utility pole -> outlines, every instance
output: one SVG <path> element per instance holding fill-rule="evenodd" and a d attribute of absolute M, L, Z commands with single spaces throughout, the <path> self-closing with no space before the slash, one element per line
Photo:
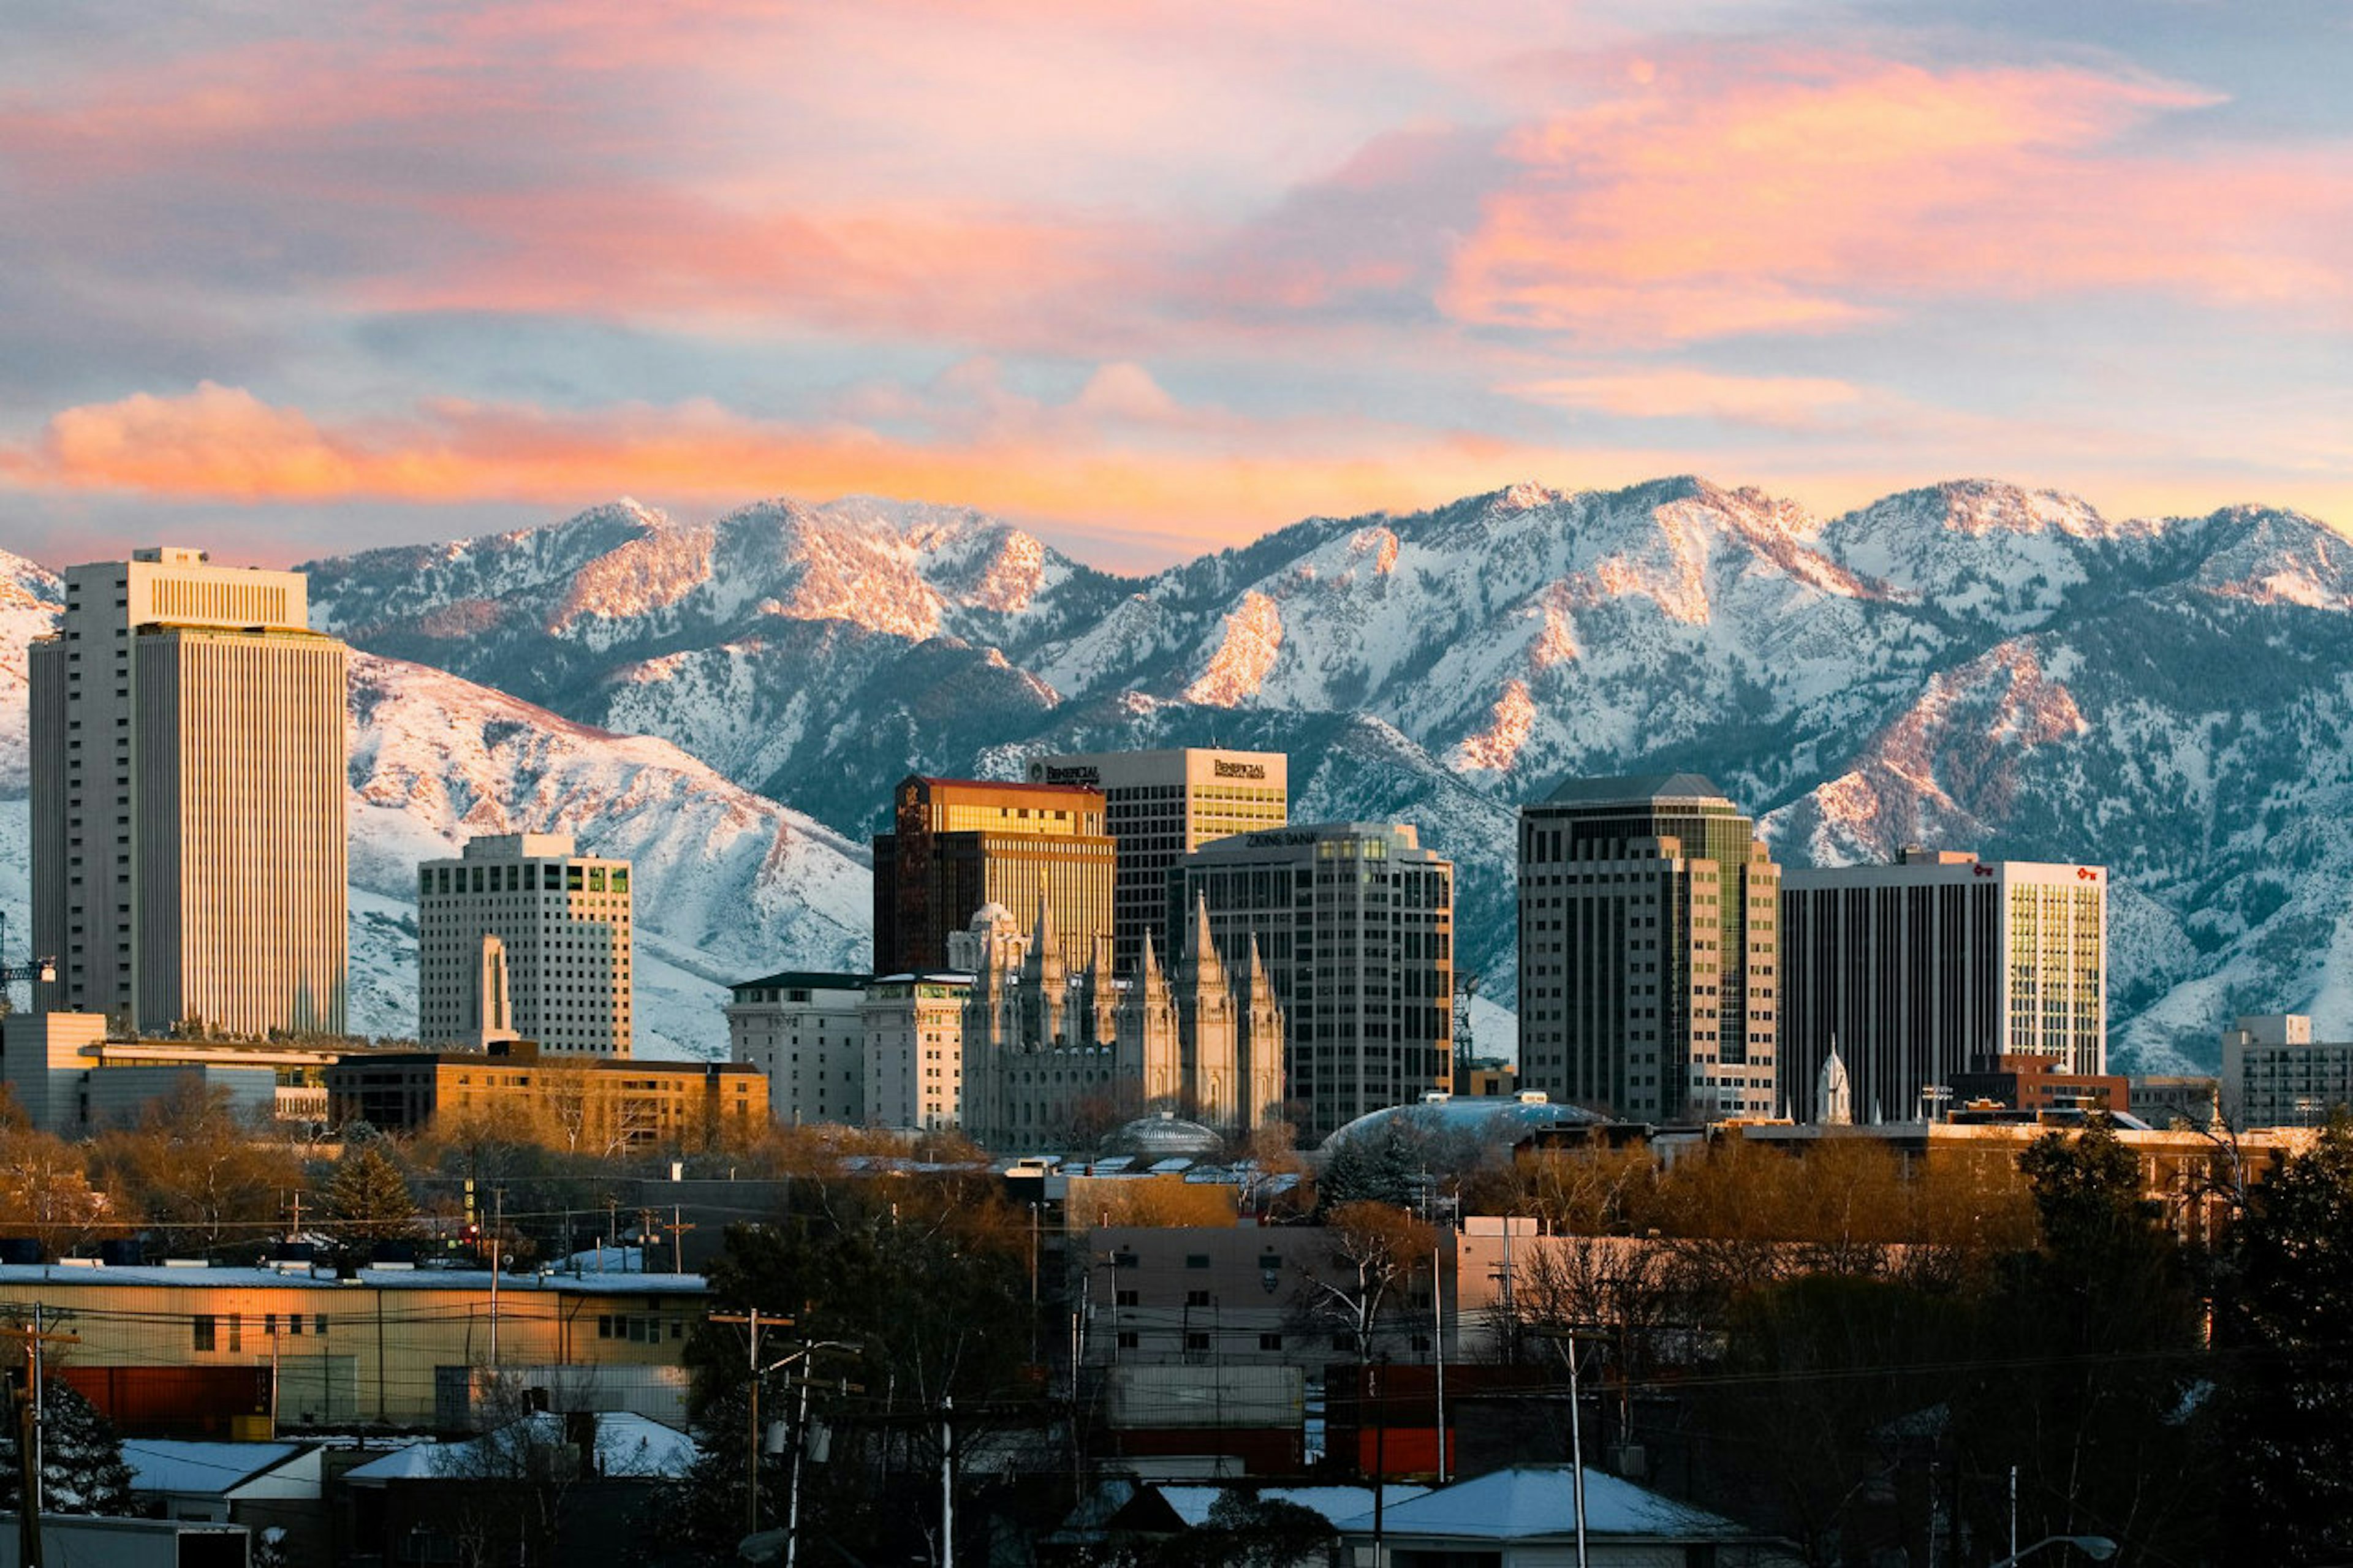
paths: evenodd
<path fill-rule="evenodd" d="M 764 1314 L 755 1307 L 744 1313 L 710 1313 L 708 1321 L 722 1323 L 743 1323 L 748 1326 L 747 1378 L 748 1424 L 746 1455 L 747 1479 L 746 1535 L 758 1532 L 758 1479 L 761 1436 L 759 1419 L 759 1345 L 762 1327 L 789 1327 L 794 1320 L 779 1314 Z"/>
<path fill-rule="evenodd" d="M 45 1568 L 40 1523 L 42 1509 L 42 1431 L 44 1419 L 43 1378 L 45 1345 L 49 1342 L 79 1343 L 79 1335 L 46 1329 L 44 1307 L 34 1306 L 32 1325 L 0 1328 L 0 1337 L 20 1342 L 25 1358 L 24 1384 L 17 1392 L 17 1430 L 21 1480 L 20 1508 L 20 1562 L 27 1568 Z"/>
<path fill-rule="evenodd" d="M 490 1363 L 494 1375 L 499 1365 L 499 1287 L 502 1252 L 501 1228 L 503 1187 L 493 1190 L 493 1215 L 491 1238 L 491 1262 L 489 1341 Z"/>
<path fill-rule="evenodd" d="M 1570 1408 L 1570 1437 L 1573 1479 L 1573 1499 L 1577 1568 L 1588 1568 L 1587 1503 L 1581 1433 L 1580 1395 L 1577 1354 L 1578 1331 L 1573 1328 L 1540 1328 L 1531 1331 L 1564 1343 L 1569 1375 Z"/>
<path fill-rule="evenodd" d="M 953 1568 L 954 1453 L 954 1437 L 952 1397 L 943 1394 L 941 1410 L 942 1430 L 942 1543 L 940 1568 Z"/>
<path fill-rule="evenodd" d="M 672 1239 L 673 1245 L 673 1273 L 683 1274 L 682 1247 L 683 1236 L 685 1232 L 699 1227 L 694 1225 L 682 1222 L 682 1205 L 673 1205 Z"/>
<path fill-rule="evenodd" d="M 1449 1471 L 1448 1436 L 1445 1398 L 1445 1327 L 1442 1261 L 1440 1245 L 1433 1243 L 1432 1307 L 1433 1310 L 1433 1343 L 1435 1357 L 1436 1420 L 1438 1439 L 1437 1479 L 1440 1488 L 1447 1484 Z"/>

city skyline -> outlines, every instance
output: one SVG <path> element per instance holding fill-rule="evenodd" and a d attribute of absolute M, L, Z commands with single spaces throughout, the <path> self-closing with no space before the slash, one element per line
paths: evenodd
<path fill-rule="evenodd" d="M 723 5 L 653 16 L 595 5 L 364 10 L 346 26 L 274 5 L 120 24 L 88 9 L 29 18 L 0 71 L 1 165 L 16 215 L 0 267 L 0 542 L 50 562 L 102 557 L 157 533 L 211 538 L 223 562 L 281 564 L 385 541 L 451 538 L 555 520 L 626 492 L 693 520 L 763 497 L 881 493 L 994 510 L 1098 565 L 1152 567 L 1314 514 L 1409 509 L 1526 479 L 1575 489 L 1693 470 L 1833 512 L 1892 490 L 1972 474 L 2072 490 L 2120 517 L 2281 503 L 2353 528 L 2353 458 L 2345 445 L 2353 114 L 2331 80 L 2348 37 L 2341 9 L 2275 5 L 2256 28 L 2225 8 L 1488 5 L 1437 21 L 1331 5 L 1222 18 L 1153 5 L 1078 17 L 1026 11 Z"/>

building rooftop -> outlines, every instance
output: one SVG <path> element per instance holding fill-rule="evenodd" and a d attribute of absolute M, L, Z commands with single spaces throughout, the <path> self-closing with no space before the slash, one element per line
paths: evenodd
<path fill-rule="evenodd" d="M 1535 1128 L 1599 1125 L 1609 1119 L 1578 1106 L 1551 1102 L 1538 1092 L 1509 1097 L 1457 1096 L 1439 1098 L 1374 1110 L 1341 1126 L 1327 1136 L 1322 1147 L 1327 1152 L 1394 1125 L 1410 1134 L 1428 1136 L 1470 1134 L 1485 1142 L 1515 1143 Z"/>
<path fill-rule="evenodd" d="M 829 972 L 807 972 L 789 971 L 733 983 L 730 986 L 731 991 L 755 988 L 825 990 L 865 990 L 875 978 L 869 974 Z"/>
<path fill-rule="evenodd" d="M 490 1272 L 480 1268 L 363 1268 L 349 1280 L 339 1279 L 332 1268 L 280 1270 L 267 1268 L 189 1265 L 105 1266 L 83 1259 L 71 1263 L 0 1265 L 0 1290 L 42 1284 L 130 1289 L 315 1289 L 330 1293 L 356 1286 L 396 1290 L 490 1291 Z M 505 1273 L 499 1277 L 500 1294 L 560 1294 L 703 1295 L 709 1287 L 702 1275 L 669 1273 L 590 1273 L 577 1275 Z"/>
<path fill-rule="evenodd" d="M 1576 1530 L 1571 1469 L 1566 1465 L 1514 1467 L 1444 1488 L 1387 1508 L 1384 1527 L 1389 1536 L 1436 1536 L 1504 1541 L 1573 1535 Z M 1662 1541 L 1719 1541 L 1755 1533 L 1731 1521 L 1689 1506 L 1589 1467 L 1583 1472 L 1588 1534 Z M 1348 1533 L 1369 1533 L 1374 1522 L 1370 1511 L 1339 1523 Z"/>
<path fill-rule="evenodd" d="M 286 1463 L 311 1446 L 290 1442 L 241 1442 L 124 1438 L 121 1456 L 133 1473 L 133 1490 L 190 1494 L 225 1494 Z"/>
<path fill-rule="evenodd" d="M 1564 779 L 1546 798 L 1546 804 L 1585 805 L 1630 805 L 1662 801 L 1703 801 L 1730 805 L 1728 798 L 1709 778 L 1692 773 Z"/>

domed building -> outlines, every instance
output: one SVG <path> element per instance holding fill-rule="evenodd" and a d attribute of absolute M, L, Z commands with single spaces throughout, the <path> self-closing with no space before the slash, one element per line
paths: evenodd
<path fill-rule="evenodd" d="M 1130 1155 L 1139 1161 L 1155 1163 L 1172 1158 L 1201 1159 L 1214 1157 L 1222 1152 L 1223 1141 L 1216 1131 L 1200 1123 L 1177 1117 L 1172 1110 L 1129 1121 L 1106 1139 L 1106 1153 Z"/>
<path fill-rule="evenodd" d="M 1400 1136 L 1411 1142 L 1479 1152 L 1515 1145 L 1536 1129 L 1604 1124 L 1609 1118 L 1577 1106 L 1551 1102 L 1543 1092 L 1530 1091 L 1513 1097 L 1461 1097 L 1434 1092 L 1418 1102 L 1385 1108 L 1355 1119 L 1327 1136 L 1317 1152 L 1326 1157 L 1352 1145 L 1366 1145 L 1385 1136 Z"/>

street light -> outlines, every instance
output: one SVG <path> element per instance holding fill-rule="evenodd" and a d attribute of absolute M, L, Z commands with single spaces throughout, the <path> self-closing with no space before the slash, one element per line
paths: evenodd
<path fill-rule="evenodd" d="M 2095 1562 L 2105 1562 L 2114 1556 L 2118 1549 L 2116 1542 L 2105 1537 L 2092 1535 L 2053 1535 L 2033 1543 L 1991 1564 L 1989 1568 L 2009 1568 L 2046 1547 L 2062 1543 L 2071 1544 Z"/>

